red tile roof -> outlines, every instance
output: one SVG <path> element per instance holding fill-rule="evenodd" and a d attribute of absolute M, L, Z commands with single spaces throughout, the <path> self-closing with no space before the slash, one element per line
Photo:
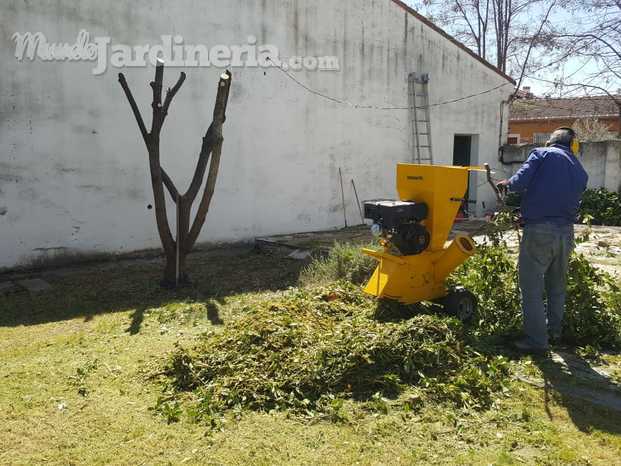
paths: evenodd
<path fill-rule="evenodd" d="M 518 99 L 512 103 L 510 121 L 522 120 L 559 119 L 567 118 L 604 117 L 619 116 L 619 108 L 613 99 L 608 96 L 595 96 L 591 97 L 567 98 L 548 98 Z M 621 101 L 621 96 L 618 96 L 620 101 Z"/>

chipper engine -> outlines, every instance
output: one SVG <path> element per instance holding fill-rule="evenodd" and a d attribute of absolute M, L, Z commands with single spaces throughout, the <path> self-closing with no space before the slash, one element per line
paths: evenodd
<path fill-rule="evenodd" d="M 384 250 L 363 249 L 364 253 L 380 261 L 364 291 L 380 298 L 389 298 L 405 304 L 412 304 L 424 301 L 433 301 L 443 306 L 447 312 L 465 321 L 472 316 L 476 307 L 476 300 L 473 294 L 462 288 L 448 289 L 446 279 L 451 272 L 475 253 L 475 244 L 469 236 L 457 235 L 447 247 L 444 247 L 468 187 L 468 173 L 472 170 L 481 170 L 477 167 L 465 167 L 409 164 L 397 164 L 397 188 L 399 200 L 376 200 L 364 202 L 364 217 L 373 221 L 372 230 Z"/>

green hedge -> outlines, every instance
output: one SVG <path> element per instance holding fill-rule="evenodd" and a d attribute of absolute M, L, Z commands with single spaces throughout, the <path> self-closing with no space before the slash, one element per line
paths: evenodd
<path fill-rule="evenodd" d="M 589 223 L 596 225 L 621 226 L 621 195 L 615 192 L 609 191 L 603 188 L 591 189 L 586 190 L 583 196 L 579 212 L 579 218 L 582 223 Z"/>

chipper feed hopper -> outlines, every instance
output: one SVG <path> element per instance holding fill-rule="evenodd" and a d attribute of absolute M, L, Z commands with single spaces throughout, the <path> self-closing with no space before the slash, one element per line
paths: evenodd
<path fill-rule="evenodd" d="M 475 252 L 475 244 L 469 236 L 457 235 L 446 248 L 445 244 L 468 187 L 468 172 L 479 167 L 465 167 L 407 164 L 397 164 L 397 188 L 399 200 L 383 200 L 365 201 L 364 206 L 365 218 L 373 220 L 372 232 L 378 237 L 383 250 L 363 249 L 364 253 L 377 259 L 379 263 L 364 291 L 380 298 L 389 298 L 405 304 L 412 304 L 424 301 L 434 301 L 444 306 L 446 311 L 466 321 L 475 312 L 476 300 L 471 293 L 463 289 L 448 290 L 445 282 L 449 274 Z"/>

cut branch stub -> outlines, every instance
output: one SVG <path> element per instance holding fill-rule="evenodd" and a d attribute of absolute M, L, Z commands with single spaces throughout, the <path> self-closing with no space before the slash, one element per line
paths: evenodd
<path fill-rule="evenodd" d="M 168 88 L 165 99 L 163 107 L 163 112 L 164 116 L 167 115 L 169 107 L 175 95 L 178 91 L 182 85 L 186 78 L 186 74 L 183 72 L 181 72 L 177 82 L 172 88 Z"/>

